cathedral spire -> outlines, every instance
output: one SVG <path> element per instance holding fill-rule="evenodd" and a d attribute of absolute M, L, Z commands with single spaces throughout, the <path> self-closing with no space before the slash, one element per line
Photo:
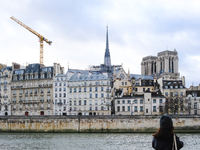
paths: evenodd
<path fill-rule="evenodd" d="M 109 47 L 108 34 L 108 26 L 107 24 L 107 28 L 106 39 L 106 46 L 104 60 L 104 65 L 109 66 L 111 66 L 111 61 L 110 56 Z"/>

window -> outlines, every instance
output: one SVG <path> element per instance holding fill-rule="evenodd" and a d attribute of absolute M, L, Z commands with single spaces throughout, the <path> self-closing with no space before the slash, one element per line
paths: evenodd
<path fill-rule="evenodd" d="M 103 91 L 103 87 L 101 87 L 101 91 Z"/>
<path fill-rule="evenodd" d="M 156 103 L 156 99 L 153 99 L 153 103 Z"/>
<path fill-rule="evenodd" d="M 105 107 L 101 106 L 101 110 L 104 110 L 104 108 Z"/>
<path fill-rule="evenodd" d="M 156 112 L 156 106 L 153 106 L 153 112 Z"/>
<path fill-rule="evenodd" d="M 143 91 L 145 91 L 145 88 L 143 88 Z"/>
<path fill-rule="evenodd" d="M 140 112 L 143 112 L 143 106 L 140 106 Z"/>
<path fill-rule="evenodd" d="M 128 100 L 128 104 L 130 104 L 130 100 Z"/>
<path fill-rule="evenodd" d="M 90 99 L 89 104 L 92 105 L 92 100 L 91 101 Z"/>
<path fill-rule="evenodd" d="M 137 104 L 138 103 L 137 100 L 134 100 L 134 104 Z"/>
<path fill-rule="evenodd" d="M 70 92 L 71 94 L 72 90 L 70 87 Z"/>
<path fill-rule="evenodd" d="M 66 86 L 66 82 L 64 82 L 64 86 Z"/>
<path fill-rule="evenodd" d="M 117 101 L 118 104 L 120 104 L 120 101 Z"/>
<path fill-rule="evenodd" d="M 76 100 L 74 100 L 74 105 L 76 105 Z"/>
<path fill-rule="evenodd" d="M 140 104 L 143 104 L 143 100 L 140 100 Z"/>
<path fill-rule="evenodd" d="M 90 93 L 92 91 L 92 87 L 90 87 Z"/>
<path fill-rule="evenodd" d="M 57 83 L 55 83 L 55 86 L 57 86 Z"/>
<path fill-rule="evenodd" d="M 86 88 L 84 88 L 84 92 L 86 92 Z"/>
<path fill-rule="evenodd" d="M 146 113 L 148 113 L 148 109 L 146 109 Z"/>
<path fill-rule="evenodd" d="M 197 103 L 195 101 L 194 105 L 194 108 L 197 109 Z"/>
<path fill-rule="evenodd" d="M 101 92 L 101 98 L 105 97 L 104 96 L 103 92 L 102 94 Z"/>
<path fill-rule="evenodd" d="M 43 89 L 41 89 L 41 93 L 43 93 Z"/>
<path fill-rule="evenodd" d="M 125 85 L 127 85 L 127 82 L 125 82 Z"/>
<path fill-rule="evenodd" d="M 47 93 L 50 93 L 50 89 L 49 90 L 48 88 Z"/>
<path fill-rule="evenodd" d="M 32 89 L 30 89 L 30 94 L 32 94 Z"/>
<path fill-rule="evenodd" d="M 95 100 L 95 105 L 98 105 L 98 100 Z"/>
<path fill-rule="evenodd" d="M 124 85 L 124 82 L 122 82 L 122 85 Z"/>
<path fill-rule="evenodd" d="M 130 106 L 129 107 L 128 105 L 127 110 L 130 111 Z"/>
<path fill-rule="evenodd" d="M 55 93 L 57 90 L 57 88 L 55 88 Z"/>
<path fill-rule="evenodd" d="M 63 97 L 66 97 L 66 93 L 63 93 Z"/>
<path fill-rule="evenodd" d="M 180 96 L 183 96 L 183 92 L 180 92 Z"/>
<path fill-rule="evenodd" d="M 172 97 L 173 96 L 173 92 L 170 92 L 170 96 Z"/>
<path fill-rule="evenodd" d="M 120 111 L 120 106 L 118 106 L 117 109 L 117 111 Z"/>
<path fill-rule="evenodd" d="M 57 93 L 55 93 L 55 97 L 57 97 Z"/>
<path fill-rule="evenodd" d="M 101 105 L 103 105 L 104 101 L 105 100 L 101 100 Z"/>
<path fill-rule="evenodd" d="M 135 88 L 135 91 L 137 91 L 137 88 Z"/>
<path fill-rule="evenodd" d="M 70 101 L 69 103 L 70 107 L 72 105 L 72 101 Z"/>
<path fill-rule="evenodd" d="M 62 91 L 62 88 L 59 88 L 59 91 Z"/>
<path fill-rule="evenodd" d="M 95 98 L 98 98 L 98 94 L 95 94 Z"/>
<path fill-rule="evenodd" d="M 168 92 L 165 92 L 165 96 L 168 96 Z"/>
<path fill-rule="evenodd" d="M 122 111 L 125 111 L 125 106 L 122 106 Z"/>
<path fill-rule="evenodd" d="M 81 100 L 79 100 L 79 105 L 81 105 Z"/>
<path fill-rule="evenodd" d="M 95 110 L 98 110 L 98 107 L 95 107 Z"/>
<path fill-rule="evenodd" d="M 14 90 L 13 93 L 13 95 L 16 95 L 16 90 Z"/>
<path fill-rule="evenodd" d="M 98 91 L 98 89 L 99 88 L 95 87 L 95 91 Z"/>
<path fill-rule="evenodd" d="M 160 103 L 162 103 L 162 99 L 160 99 Z"/>
<path fill-rule="evenodd" d="M 125 100 L 123 100 L 122 103 L 125 104 Z"/>
<path fill-rule="evenodd" d="M 87 103 L 85 99 L 84 101 L 84 105 L 88 104 Z"/>
<path fill-rule="evenodd" d="M 79 88 L 79 92 L 81 92 L 81 88 Z"/>
<path fill-rule="evenodd" d="M 134 112 L 137 112 L 137 106 L 134 106 Z"/>
<path fill-rule="evenodd" d="M 92 98 L 92 94 L 90 94 L 90 98 Z"/>
<path fill-rule="evenodd" d="M 178 92 L 175 92 L 175 96 L 178 96 Z"/>
<path fill-rule="evenodd" d="M 74 88 L 74 92 L 76 92 L 76 88 Z"/>
<path fill-rule="evenodd" d="M 62 97 L 62 95 L 63 94 L 59 93 L 59 97 Z"/>

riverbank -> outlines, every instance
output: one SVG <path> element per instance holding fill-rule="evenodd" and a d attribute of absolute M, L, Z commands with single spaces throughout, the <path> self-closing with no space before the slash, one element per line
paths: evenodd
<path fill-rule="evenodd" d="M 0 132 L 54 132 L 77 133 L 135 133 L 153 133 L 158 129 L 160 120 L 160 116 L 0 116 Z M 173 121 L 175 129 L 175 132 L 180 133 L 200 133 L 200 116 L 172 116 Z"/>

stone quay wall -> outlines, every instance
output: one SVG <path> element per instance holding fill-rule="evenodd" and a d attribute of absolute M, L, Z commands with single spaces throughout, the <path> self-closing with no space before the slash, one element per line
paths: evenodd
<path fill-rule="evenodd" d="M 72 132 L 77 133 L 108 133 L 113 132 L 117 133 L 124 132 L 128 133 L 141 132 L 145 132 L 145 133 L 149 132 L 151 133 L 156 132 L 159 127 L 160 120 L 160 116 L 0 116 L 0 132 L 64 132 L 68 133 Z M 200 116 L 172 116 L 175 129 L 175 132 L 185 132 L 189 133 L 194 132 L 200 132 Z"/>

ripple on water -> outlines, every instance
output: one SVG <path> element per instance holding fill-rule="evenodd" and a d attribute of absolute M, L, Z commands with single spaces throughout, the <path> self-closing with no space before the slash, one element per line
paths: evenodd
<path fill-rule="evenodd" d="M 137 150 L 152 150 L 151 144 L 152 140 L 152 134 L 145 134 L 141 133 L 139 134 L 129 133 L 131 134 L 125 133 L 119 133 L 121 134 L 115 133 L 80 133 L 82 134 L 74 133 L 0 133 L 0 150 L 40 150 L 64 150 L 68 149 L 73 150 L 84 150 L 82 149 L 91 150 L 132 150 L 136 149 Z M 196 150 L 200 150 L 200 134 L 177 134 L 184 143 L 184 147 L 183 150 L 189 150 L 187 149 Z"/>

